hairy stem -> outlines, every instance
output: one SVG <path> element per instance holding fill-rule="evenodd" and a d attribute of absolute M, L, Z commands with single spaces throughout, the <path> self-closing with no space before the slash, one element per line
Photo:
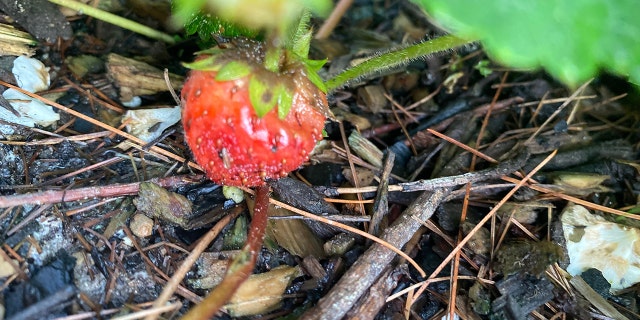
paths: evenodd
<path fill-rule="evenodd" d="M 226 276 L 219 285 L 214 288 L 204 300 L 189 311 L 182 319 L 189 320 L 210 319 L 224 306 L 237 290 L 240 286 L 252 273 L 263 242 L 268 219 L 269 191 L 269 185 L 257 187 L 255 199 L 254 214 L 250 226 L 247 242 L 239 254 L 235 256 L 229 267 Z"/>
<path fill-rule="evenodd" d="M 471 42 L 473 41 L 461 39 L 451 35 L 447 35 L 432 40 L 420 43 L 404 48 L 373 57 L 351 68 L 346 70 L 327 81 L 326 85 L 328 92 L 334 91 L 352 81 L 373 75 L 378 74 L 382 71 L 392 68 L 406 65 L 418 58 L 424 57 L 439 52 L 446 51 Z"/>
<path fill-rule="evenodd" d="M 73 0 L 49 0 L 50 2 L 75 10 L 84 14 L 112 24 L 137 33 L 144 35 L 153 39 L 159 40 L 170 44 L 174 44 L 175 40 L 172 36 L 156 30 L 131 20 L 116 15 Z"/>

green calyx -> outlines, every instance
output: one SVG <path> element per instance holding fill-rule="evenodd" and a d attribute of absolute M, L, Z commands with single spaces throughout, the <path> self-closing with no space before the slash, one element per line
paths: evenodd
<path fill-rule="evenodd" d="M 278 98 L 278 115 L 280 119 L 284 119 L 287 115 L 290 110 L 293 103 L 293 95 L 292 91 L 285 86 L 281 84 L 276 87 L 276 94 Z"/>
<path fill-rule="evenodd" d="M 268 83 L 261 81 L 258 76 L 253 75 L 249 80 L 249 97 L 258 117 L 262 117 L 275 107 L 277 100 L 274 90 L 270 87 Z"/>
<path fill-rule="evenodd" d="M 229 55 L 223 54 L 216 50 L 212 56 L 206 56 L 190 63 L 183 63 L 184 66 L 192 70 L 216 72 L 215 80 L 220 82 L 237 80 L 243 78 L 248 77 L 248 88 L 250 101 L 255 110 L 258 117 L 262 117 L 278 105 L 278 117 L 284 120 L 292 106 L 295 87 L 294 83 L 291 79 L 292 73 L 301 72 L 298 70 L 285 70 L 281 72 L 276 72 L 266 69 L 261 66 L 238 60 L 230 60 Z M 203 54 L 210 54 L 209 50 Z"/>
<path fill-rule="evenodd" d="M 207 71 L 217 71 L 220 69 L 221 65 L 215 63 L 216 61 L 216 57 L 214 56 L 207 56 L 209 57 L 201 58 L 189 63 L 183 62 L 182 65 L 187 68 L 192 70 Z"/>
<path fill-rule="evenodd" d="M 270 38 L 265 44 L 245 39 L 238 39 L 238 42 L 231 42 L 231 47 L 227 49 L 215 48 L 199 52 L 202 57 L 191 63 L 183 63 L 185 67 L 195 70 L 216 72 L 215 81 L 231 81 L 248 77 L 249 99 L 258 117 L 262 117 L 278 105 L 277 114 L 280 119 L 284 119 L 291 110 L 297 86 L 304 86 L 303 94 L 310 92 L 317 89 L 326 94 L 326 87 L 318 72 L 327 60 L 313 60 L 308 58 L 312 33 L 309 29 L 310 14 L 304 13 L 296 25 L 291 27 L 287 37 L 280 38 L 286 41 L 281 41 L 276 37 Z"/>
<path fill-rule="evenodd" d="M 252 74 L 249 80 L 249 97 L 258 117 L 262 117 L 272 110 L 276 105 L 279 119 L 284 119 L 287 115 L 292 107 L 294 94 L 294 86 L 286 80 L 280 79 L 274 74 Z"/>
<path fill-rule="evenodd" d="M 308 59 L 303 63 L 307 72 L 307 76 L 312 83 L 320 90 L 324 93 L 327 93 L 327 88 L 323 79 L 319 76 L 318 72 L 326 62 L 326 60 L 310 60 Z"/>
<path fill-rule="evenodd" d="M 252 72 L 252 67 L 246 63 L 238 61 L 230 61 L 221 67 L 218 71 L 216 78 L 217 81 L 229 81 L 238 79 L 244 77 L 248 75 Z"/>
<path fill-rule="evenodd" d="M 318 75 L 318 71 L 323 67 L 327 60 L 313 60 L 308 58 L 312 37 L 312 33 L 309 26 L 311 15 L 309 11 L 304 11 L 289 36 L 288 46 L 289 50 L 296 58 L 300 62 L 304 65 L 307 76 L 311 82 L 323 92 L 326 93 L 326 87 L 322 78 Z"/>

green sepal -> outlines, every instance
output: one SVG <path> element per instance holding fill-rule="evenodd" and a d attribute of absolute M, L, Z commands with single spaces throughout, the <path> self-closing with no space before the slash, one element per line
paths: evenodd
<path fill-rule="evenodd" d="M 235 80 L 246 76 L 251 73 L 252 69 L 248 64 L 240 61 L 230 61 L 222 66 L 219 70 L 215 78 L 218 81 L 226 81 Z"/>
<path fill-rule="evenodd" d="M 284 84 L 280 84 L 276 89 L 276 93 L 278 98 L 278 118 L 282 119 L 286 118 L 287 114 L 288 114 L 292 106 L 293 102 L 293 94 L 291 90 L 287 88 Z"/>
<path fill-rule="evenodd" d="M 322 69 L 322 67 L 326 64 L 327 60 L 328 59 L 316 60 L 306 59 L 304 62 L 308 68 L 312 71 L 317 72 Z"/>
<path fill-rule="evenodd" d="M 326 93 L 327 89 L 324 80 L 320 77 L 316 71 L 314 71 L 312 67 L 307 64 L 305 64 L 308 79 L 320 90 L 324 93 Z"/>
<path fill-rule="evenodd" d="M 299 56 L 304 58 L 308 57 L 309 50 L 312 37 L 312 33 L 309 26 L 311 15 L 308 10 L 304 10 L 297 24 L 293 33 L 290 38 L 291 47 L 291 51 Z"/>
<path fill-rule="evenodd" d="M 250 78 L 249 83 L 249 97 L 253 107 L 258 117 L 262 117 L 274 108 L 278 100 L 277 94 L 272 90 L 270 85 L 264 82 L 255 75 Z"/>
<path fill-rule="evenodd" d="M 307 57 L 309 53 L 310 48 L 310 44 L 312 37 L 312 32 L 308 31 L 299 38 L 297 38 L 294 42 L 292 47 L 292 51 L 296 54 L 301 57 Z"/>
<path fill-rule="evenodd" d="M 215 55 L 220 53 L 224 51 L 219 47 L 213 47 L 211 48 L 210 48 L 198 51 L 194 54 L 199 55 Z"/>
<path fill-rule="evenodd" d="M 205 58 L 201 59 L 188 63 L 183 62 L 182 65 L 188 69 L 204 71 L 218 71 L 221 67 L 221 65 L 215 63 L 216 58 L 214 56 L 210 56 Z"/>

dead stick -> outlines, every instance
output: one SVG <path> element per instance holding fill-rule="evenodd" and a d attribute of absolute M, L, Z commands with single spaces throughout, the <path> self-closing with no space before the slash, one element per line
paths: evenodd
<path fill-rule="evenodd" d="M 86 199 L 99 198 L 115 197 L 119 196 L 134 195 L 138 193 L 140 183 L 130 183 L 126 184 L 116 184 L 104 186 L 90 187 L 67 190 L 54 190 L 32 193 L 4 196 L 0 196 L 0 208 L 6 208 L 28 204 L 42 205 L 43 204 L 49 204 Z M 203 175 L 187 176 L 182 175 L 149 180 L 163 187 L 175 187 L 199 181 L 203 179 Z"/>
<path fill-rule="evenodd" d="M 448 187 L 454 187 L 466 184 L 479 182 L 497 178 L 510 173 L 524 166 L 529 156 L 527 152 L 522 152 L 515 158 L 501 163 L 494 167 L 487 169 L 458 175 L 396 184 L 388 186 L 388 192 L 404 192 L 427 191 L 435 190 L 439 188 Z M 368 186 L 366 187 L 354 188 L 344 187 L 340 188 L 330 187 L 316 187 L 317 190 L 327 197 L 336 197 L 342 194 L 355 193 L 376 192 L 377 186 Z"/>
<path fill-rule="evenodd" d="M 325 297 L 320 300 L 316 306 L 303 314 L 302 319 L 339 319 L 344 316 L 363 293 L 368 290 L 384 270 L 392 261 L 396 257 L 395 253 L 379 244 L 375 243 L 361 256 Z M 385 230 L 382 239 L 399 248 L 403 247 L 421 226 L 421 222 L 429 219 L 446 196 L 450 192 L 450 188 L 442 188 L 431 192 L 424 192 L 407 208 L 399 219 L 390 227 Z"/>
<path fill-rule="evenodd" d="M 218 235 L 222 230 L 230 221 L 238 216 L 241 210 L 234 210 L 233 213 L 227 215 L 212 227 L 201 239 L 196 246 L 182 263 L 178 270 L 174 273 L 169 281 L 168 281 L 159 297 L 154 301 L 153 308 L 158 308 L 165 305 L 177 288 L 196 261 L 200 255 Z M 147 316 L 144 320 L 156 320 L 160 314 L 153 314 Z"/>

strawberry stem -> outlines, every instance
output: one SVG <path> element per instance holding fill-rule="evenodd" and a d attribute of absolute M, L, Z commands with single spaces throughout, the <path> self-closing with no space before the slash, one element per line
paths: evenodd
<path fill-rule="evenodd" d="M 415 60 L 435 53 L 453 49 L 459 46 L 472 42 L 473 41 L 461 39 L 451 35 L 446 35 L 432 40 L 420 43 L 404 48 L 373 57 L 351 68 L 346 70 L 327 81 L 326 86 L 328 92 L 332 92 L 346 85 L 350 82 L 374 75 L 386 70 L 406 65 Z"/>
<path fill-rule="evenodd" d="M 213 289 L 205 299 L 189 311 L 181 320 L 191 320 L 210 319 L 227 303 L 240 286 L 252 273 L 259 253 L 263 244 L 268 219 L 269 189 L 268 185 L 258 186 L 256 190 L 254 210 L 249 232 L 247 242 L 241 251 L 235 256 L 230 265 L 226 275 L 220 284 Z"/>
<path fill-rule="evenodd" d="M 284 50 L 280 41 L 281 37 L 273 37 L 268 39 L 266 43 L 266 49 L 264 63 L 265 68 L 270 71 L 276 73 L 280 72 L 280 64 L 282 56 L 283 56 Z"/>
<path fill-rule="evenodd" d="M 90 16 L 100 20 L 120 27 L 154 39 L 162 41 L 169 44 L 176 44 L 176 39 L 172 36 L 131 20 L 119 16 L 111 13 L 77 1 L 69 0 L 51 0 L 49 1 L 59 5 L 82 13 L 82 14 Z"/>

